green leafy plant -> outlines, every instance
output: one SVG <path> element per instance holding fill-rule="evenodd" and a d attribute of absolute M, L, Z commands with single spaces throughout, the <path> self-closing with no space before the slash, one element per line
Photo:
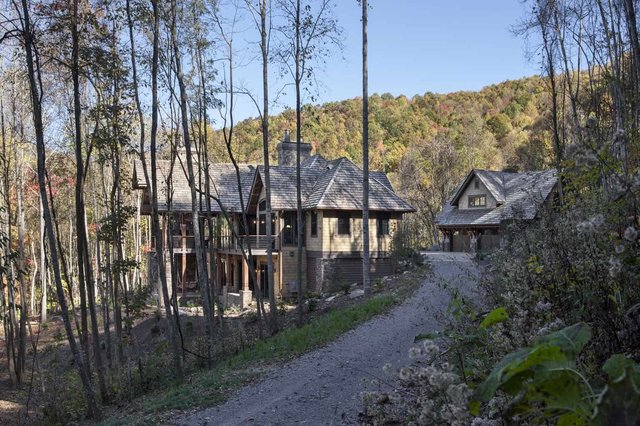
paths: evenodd
<path fill-rule="evenodd" d="M 487 377 L 475 390 L 473 410 L 478 410 L 480 402 L 489 402 L 499 391 L 507 395 L 510 399 L 507 412 L 510 416 L 516 415 L 529 417 L 534 423 L 543 423 L 553 420 L 559 425 L 605 424 L 634 425 L 640 421 L 640 367 L 632 360 L 622 355 L 613 355 L 602 367 L 608 378 L 607 385 L 598 393 L 577 366 L 577 358 L 591 338 L 591 329 L 586 323 L 578 323 L 539 338 L 533 345 L 508 354 L 498 363 Z"/>

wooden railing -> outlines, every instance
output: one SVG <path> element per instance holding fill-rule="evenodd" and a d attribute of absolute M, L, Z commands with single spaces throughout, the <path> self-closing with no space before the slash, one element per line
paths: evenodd
<path fill-rule="evenodd" d="M 220 245 L 219 249 L 226 250 L 235 250 L 248 249 L 248 243 L 250 244 L 252 250 L 267 250 L 267 235 L 250 235 L 248 236 L 241 236 L 237 238 L 234 236 L 224 236 L 220 237 Z M 272 236 L 272 246 L 275 251 L 279 246 L 278 236 Z"/>
<path fill-rule="evenodd" d="M 193 235 L 189 236 L 175 236 L 174 234 L 171 238 L 174 249 L 195 249 L 195 239 Z"/>
<path fill-rule="evenodd" d="M 248 243 L 250 243 L 252 250 L 267 250 L 267 235 L 250 235 L 237 238 L 233 236 L 222 236 L 218 238 L 219 244 L 218 250 L 235 250 L 248 249 Z M 174 235 L 170 237 L 174 250 L 180 250 L 184 249 L 191 250 L 195 250 L 195 240 L 193 235 L 187 236 Z M 273 250 L 277 250 L 279 247 L 279 236 L 272 236 L 272 244 Z M 152 235 L 148 251 L 151 252 L 155 252 L 155 239 Z"/>
<path fill-rule="evenodd" d="M 195 249 L 195 239 L 193 235 L 182 236 L 180 235 L 172 235 L 170 240 L 174 249 L 180 250 L 183 249 L 191 249 L 191 250 Z M 152 236 L 149 247 L 148 246 L 148 251 L 153 252 L 155 251 L 155 237 Z"/>

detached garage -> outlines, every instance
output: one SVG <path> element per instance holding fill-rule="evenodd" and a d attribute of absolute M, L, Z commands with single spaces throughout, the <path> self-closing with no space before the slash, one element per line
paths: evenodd
<path fill-rule="evenodd" d="M 457 189 L 453 196 L 436 218 L 436 224 L 440 234 L 440 243 L 442 250 L 461 252 L 490 251 L 500 246 L 503 224 L 508 221 L 519 220 L 534 220 L 541 209 L 548 201 L 557 184 L 557 175 L 555 170 L 516 173 L 473 169 Z"/>

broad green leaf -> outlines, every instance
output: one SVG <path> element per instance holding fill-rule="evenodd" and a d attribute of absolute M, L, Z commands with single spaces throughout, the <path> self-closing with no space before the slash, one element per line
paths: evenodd
<path fill-rule="evenodd" d="M 536 344 L 546 344 L 556 346 L 571 359 L 575 358 L 582 350 L 591 337 L 591 331 L 589 326 L 585 323 L 581 322 L 567 327 L 561 330 L 551 333 L 540 338 L 536 342 Z"/>
<path fill-rule="evenodd" d="M 538 339 L 533 347 L 519 350 L 508 355 L 501 360 L 485 380 L 476 390 L 474 398 L 480 401 L 488 401 L 499 388 L 513 396 L 522 390 L 524 380 L 533 377 L 538 377 L 538 384 L 546 383 L 549 379 L 544 376 L 545 371 L 553 372 L 566 370 L 571 367 L 573 361 L 589 340 L 591 334 L 589 326 L 583 323 L 578 323 Z"/>
<path fill-rule="evenodd" d="M 636 389 L 639 394 L 640 392 L 640 367 L 632 360 L 621 354 L 615 354 L 608 359 L 603 366 L 603 370 L 607 375 L 611 382 L 619 382 L 623 380 L 628 376 L 631 383 Z"/>
<path fill-rule="evenodd" d="M 604 364 L 603 369 L 609 377 L 609 381 L 604 389 L 598 397 L 594 418 L 594 424 L 599 425 L 619 425 L 624 426 L 640 424 L 640 390 L 638 385 L 640 382 L 640 368 L 636 363 L 622 355 L 614 355 Z"/>
<path fill-rule="evenodd" d="M 489 313 L 482 321 L 479 326 L 481 329 L 485 329 L 499 323 L 506 321 L 509 317 L 509 316 L 504 307 L 498 307 Z"/>
<path fill-rule="evenodd" d="M 547 345 L 539 345 L 532 348 L 525 348 L 508 355 L 501 360 L 487 378 L 476 390 L 475 398 L 481 401 L 488 401 L 494 395 L 498 388 L 502 388 L 509 393 L 518 393 L 521 383 L 525 378 L 530 377 L 535 373 L 532 367 L 545 363 L 550 363 L 559 364 L 566 362 L 566 358 L 558 347 Z"/>

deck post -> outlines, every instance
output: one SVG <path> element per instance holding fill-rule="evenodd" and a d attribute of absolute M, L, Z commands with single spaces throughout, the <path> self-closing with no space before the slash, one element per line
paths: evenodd
<path fill-rule="evenodd" d="M 249 288 L 249 267 L 246 259 L 242 256 L 242 270 L 241 277 L 242 289 L 240 290 L 241 300 L 241 309 L 248 308 L 251 303 L 252 299 L 252 293 Z"/>

